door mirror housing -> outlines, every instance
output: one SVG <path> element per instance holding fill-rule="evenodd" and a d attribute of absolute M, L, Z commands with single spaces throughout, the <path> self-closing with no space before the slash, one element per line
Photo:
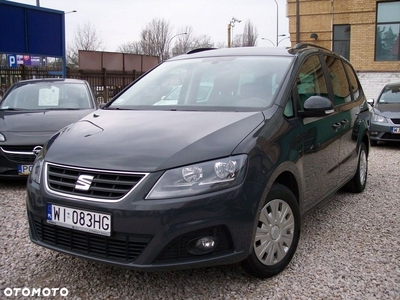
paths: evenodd
<path fill-rule="evenodd" d="M 302 117 L 322 117 L 330 114 L 334 112 L 334 108 L 332 103 L 328 98 L 321 96 L 310 96 L 304 103 L 304 111 L 300 111 L 299 114 Z"/>

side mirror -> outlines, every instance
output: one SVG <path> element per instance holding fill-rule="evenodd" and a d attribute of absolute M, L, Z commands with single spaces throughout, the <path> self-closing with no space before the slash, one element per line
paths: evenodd
<path fill-rule="evenodd" d="M 367 103 L 373 107 L 374 105 L 374 101 L 375 103 L 374 99 L 370 98 L 372 99 L 368 99 L 367 102 Z"/>
<path fill-rule="evenodd" d="M 332 103 L 328 98 L 320 96 L 310 96 L 304 103 L 303 108 L 304 106 L 304 111 L 299 112 L 300 117 L 322 117 L 330 114 L 334 112 L 334 108 Z"/>

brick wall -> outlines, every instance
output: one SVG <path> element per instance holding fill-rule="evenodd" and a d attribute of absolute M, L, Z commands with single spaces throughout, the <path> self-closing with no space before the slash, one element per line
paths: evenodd
<path fill-rule="evenodd" d="M 375 34 L 376 6 L 377 0 L 299 0 L 300 28 L 300 41 L 303 42 L 313 43 L 332 50 L 332 31 L 333 25 L 345 25 L 349 24 L 351 29 L 350 36 L 350 60 L 356 70 L 364 72 L 391 72 L 400 73 L 400 61 L 375 61 Z M 287 0 L 287 15 L 289 19 L 289 28 L 292 45 L 294 45 L 296 40 L 296 0 Z M 318 40 L 309 37 L 313 32 L 318 34 Z"/>
<path fill-rule="evenodd" d="M 396 73 L 397 72 L 358 72 L 358 76 L 363 89 L 367 99 L 377 99 L 383 87 L 386 83 L 396 82 L 400 82 L 400 72 Z"/>

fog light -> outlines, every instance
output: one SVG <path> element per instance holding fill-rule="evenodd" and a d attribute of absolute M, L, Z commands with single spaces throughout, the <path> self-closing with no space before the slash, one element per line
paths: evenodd
<path fill-rule="evenodd" d="M 216 248 L 217 242 L 215 238 L 211 237 L 207 236 L 209 237 L 204 237 L 192 239 L 187 245 L 187 251 L 192 254 L 195 255 L 200 255 L 205 254 L 210 252 Z"/>
<path fill-rule="evenodd" d="M 371 132 L 371 135 L 375 136 L 379 134 L 379 132 Z"/>

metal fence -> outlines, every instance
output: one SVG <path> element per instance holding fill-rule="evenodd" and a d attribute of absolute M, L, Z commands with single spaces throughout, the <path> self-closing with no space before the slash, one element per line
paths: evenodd
<path fill-rule="evenodd" d="M 109 71 L 105 69 L 99 70 L 89 70 L 67 69 L 67 78 L 82 79 L 88 81 L 99 104 L 105 103 L 117 94 L 121 90 L 137 78 L 141 76 L 143 72 L 138 72 L 134 70 L 130 71 Z M 52 69 L 34 67 L 36 68 L 30 68 L 23 66 L 16 68 L 4 68 L 0 67 L 0 89 L 3 94 L 12 84 L 21 80 L 45 78 L 56 78 L 60 77 L 60 71 Z"/>

